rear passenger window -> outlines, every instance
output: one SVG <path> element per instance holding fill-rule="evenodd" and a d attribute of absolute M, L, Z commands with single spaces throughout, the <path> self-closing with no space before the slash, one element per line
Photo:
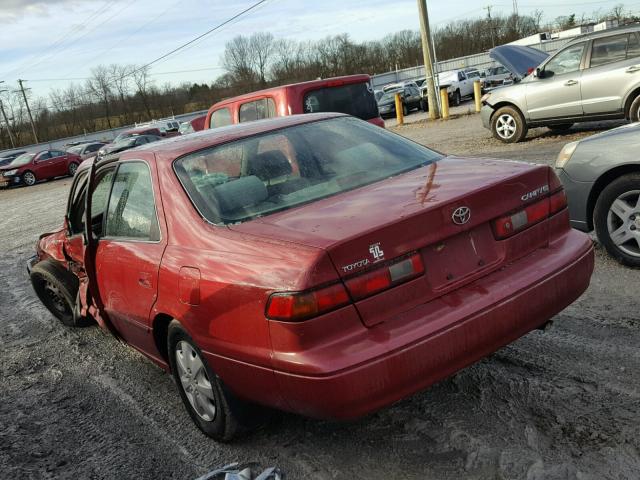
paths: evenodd
<path fill-rule="evenodd" d="M 590 67 L 595 67 L 609 63 L 625 60 L 626 56 L 628 40 L 628 34 L 623 34 L 594 40 L 593 42 Z"/>
<path fill-rule="evenodd" d="M 264 98 L 256 101 L 245 103 L 240 106 L 239 117 L 240 123 L 275 117 L 275 104 L 272 98 Z"/>
<path fill-rule="evenodd" d="M 141 240 L 156 241 L 160 239 L 158 222 L 155 207 L 152 183 L 149 168 L 145 163 L 140 162 L 122 163 L 117 171 L 113 184 L 109 201 L 105 233 L 107 237 L 114 237 Z"/>
<path fill-rule="evenodd" d="M 214 111 L 211 117 L 210 128 L 215 128 L 233 124 L 230 111 L 228 108 L 223 108 L 218 110 Z"/>
<path fill-rule="evenodd" d="M 627 49 L 627 58 L 629 59 L 633 58 L 640 57 L 640 41 L 637 34 L 631 33 L 629 36 L 629 41 Z"/>

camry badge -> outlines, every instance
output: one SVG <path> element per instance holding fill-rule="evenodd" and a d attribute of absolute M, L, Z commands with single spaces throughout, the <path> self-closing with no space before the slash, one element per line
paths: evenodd
<path fill-rule="evenodd" d="M 453 212 L 452 216 L 452 220 L 454 224 L 458 225 L 462 225 L 468 223 L 471 217 L 471 211 L 469 207 L 463 206 L 458 208 Z"/>

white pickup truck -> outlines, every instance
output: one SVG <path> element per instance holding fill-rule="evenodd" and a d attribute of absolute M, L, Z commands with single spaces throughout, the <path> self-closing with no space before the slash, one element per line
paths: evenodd
<path fill-rule="evenodd" d="M 438 80 L 438 84 L 442 87 L 446 85 L 449 96 L 449 100 L 451 105 L 455 106 L 459 105 L 462 98 L 465 97 L 472 97 L 474 93 L 474 79 L 470 79 L 463 70 L 450 70 L 452 71 L 442 72 L 437 74 Z M 422 86 L 423 95 L 426 99 L 426 85 Z"/>

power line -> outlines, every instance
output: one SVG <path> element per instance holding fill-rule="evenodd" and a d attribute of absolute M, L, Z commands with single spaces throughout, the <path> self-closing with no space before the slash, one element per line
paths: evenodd
<path fill-rule="evenodd" d="M 217 66 L 215 67 L 206 67 L 194 69 L 181 70 L 160 72 L 150 73 L 150 76 L 167 75 L 174 74 L 199 72 L 217 70 L 223 70 L 226 68 Z M 34 82 L 50 82 L 63 81 L 74 80 L 78 81 L 91 79 L 93 77 L 65 77 L 63 78 L 47 78 L 29 79 L 29 81 Z"/>

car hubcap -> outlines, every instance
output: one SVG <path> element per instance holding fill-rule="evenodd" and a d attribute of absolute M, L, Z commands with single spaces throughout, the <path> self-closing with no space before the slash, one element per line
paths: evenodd
<path fill-rule="evenodd" d="M 45 282 L 44 290 L 51 303 L 52 307 L 56 309 L 60 313 L 64 314 L 68 312 L 68 307 L 64 297 L 57 286 L 49 282 Z"/>
<path fill-rule="evenodd" d="M 75 173 L 77 169 L 77 165 L 75 164 L 71 164 L 69 167 L 70 174 L 73 175 L 71 176 L 75 175 Z"/>
<path fill-rule="evenodd" d="M 610 208 L 607 219 L 607 226 L 609 234 L 613 242 L 620 250 L 629 255 L 636 257 L 640 257 L 640 190 L 634 190 L 622 194 L 613 202 Z"/>
<path fill-rule="evenodd" d="M 26 173 L 24 176 L 24 180 L 27 185 L 31 185 L 35 183 L 35 178 L 32 173 Z"/>
<path fill-rule="evenodd" d="M 206 421 L 211 421 L 215 418 L 216 412 L 215 399 L 212 386 L 204 367 L 203 361 L 193 347 L 185 341 L 181 341 L 176 345 L 175 356 L 178 372 L 182 387 L 193 409 L 200 417 Z"/>
<path fill-rule="evenodd" d="M 509 139 L 515 134 L 517 126 L 515 120 L 512 116 L 507 114 L 503 114 L 497 119 L 496 126 L 496 130 L 499 136 L 504 139 Z"/>

